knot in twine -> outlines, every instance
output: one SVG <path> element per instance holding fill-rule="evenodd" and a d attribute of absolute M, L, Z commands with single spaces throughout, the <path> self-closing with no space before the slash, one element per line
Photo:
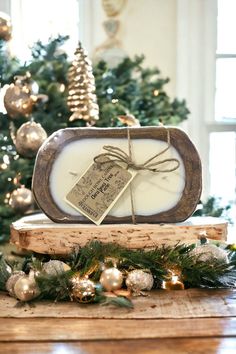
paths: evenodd
<path fill-rule="evenodd" d="M 99 154 L 94 158 L 94 162 L 103 165 L 111 162 L 118 162 L 126 164 L 126 169 L 130 168 L 137 171 L 144 170 L 149 171 L 154 173 L 165 172 L 169 173 L 174 171 L 179 168 L 180 164 L 179 160 L 175 158 L 169 158 L 161 160 L 155 160 L 160 156 L 166 152 L 170 147 L 170 133 L 167 129 L 167 147 L 147 160 L 141 164 L 136 163 L 133 159 L 132 156 L 130 133 L 129 128 L 127 131 L 128 135 L 128 139 L 129 155 L 123 150 L 121 148 L 110 145 L 106 145 L 102 148 L 107 152 Z M 159 167 L 159 166 L 164 164 L 168 162 L 172 162 L 176 163 L 174 167 L 163 169 Z M 108 157 L 110 160 L 99 160 L 104 157 Z"/>
<path fill-rule="evenodd" d="M 179 159 L 173 158 L 169 158 L 160 160 L 156 159 L 170 149 L 170 133 L 168 129 L 166 129 L 167 133 L 167 147 L 162 150 L 161 151 L 145 161 L 144 163 L 139 164 L 134 161 L 132 155 L 131 141 L 130 132 L 129 128 L 127 128 L 127 132 L 129 155 L 125 151 L 118 147 L 110 145 L 103 146 L 103 148 L 106 152 L 98 155 L 94 157 L 94 162 L 98 164 L 102 165 L 113 162 L 123 163 L 126 165 L 126 169 L 130 168 L 137 171 L 149 171 L 155 173 L 169 173 L 174 171 L 178 169 L 180 165 Z M 130 182 L 130 192 L 132 215 L 132 221 L 134 225 L 136 223 L 135 219 L 135 215 L 133 197 L 132 186 Z M 176 164 L 170 168 L 162 168 L 159 166 L 169 162 L 173 162 Z M 104 157 L 109 159 L 103 160 Z"/>

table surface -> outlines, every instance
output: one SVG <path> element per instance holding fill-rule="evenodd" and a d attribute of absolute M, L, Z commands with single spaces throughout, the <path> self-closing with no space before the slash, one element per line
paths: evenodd
<path fill-rule="evenodd" d="M 21 307 L 17 306 L 16 300 L 3 293 L 0 294 L 0 353 L 51 353 L 55 354 L 94 353 L 145 353 L 168 353 L 209 354 L 213 353 L 222 354 L 236 353 L 236 290 L 214 290 L 192 289 L 181 291 L 153 291 L 149 297 L 139 297 L 134 299 L 134 310 L 96 305 L 82 305 L 75 303 L 54 303 L 46 301 L 37 302 Z"/>

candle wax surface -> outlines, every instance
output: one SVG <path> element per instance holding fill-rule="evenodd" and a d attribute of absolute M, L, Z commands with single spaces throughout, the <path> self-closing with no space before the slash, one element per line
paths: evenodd
<path fill-rule="evenodd" d="M 127 139 L 115 138 L 106 139 L 102 138 L 76 140 L 68 144 L 63 148 L 53 163 L 50 179 L 50 191 L 56 205 L 64 212 L 71 215 L 79 215 L 81 214 L 65 201 L 65 197 L 75 183 L 79 178 L 93 162 L 94 157 L 101 153 L 104 145 L 111 145 L 116 146 L 128 153 L 128 146 Z M 170 209 L 176 205 L 181 198 L 185 185 L 185 171 L 183 162 L 179 154 L 172 145 L 168 150 L 157 158 L 159 161 L 168 158 L 177 158 L 181 164 L 177 170 L 170 172 L 161 172 L 155 173 L 148 171 L 139 171 L 132 182 L 132 186 L 134 205 L 136 215 L 153 215 Z M 149 139 L 133 139 L 131 142 L 133 160 L 138 164 L 144 163 L 147 160 L 167 147 L 167 143 L 159 140 Z M 131 204 L 129 186 L 108 214 L 117 217 L 122 217 L 131 215 Z M 175 167 L 177 162 L 169 162 L 157 167 L 164 169 Z"/>

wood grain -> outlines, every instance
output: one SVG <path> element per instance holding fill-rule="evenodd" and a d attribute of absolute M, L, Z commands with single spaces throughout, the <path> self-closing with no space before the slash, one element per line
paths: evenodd
<path fill-rule="evenodd" d="M 133 298 L 134 309 L 119 308 L 111 306 L 88 305 L 71 302 L 61 302 L 55 303 L 51 301 L 35 301 L 32 306 L 27 304 L 23 307 L 16 307 L 17 301 L 5 294 L 0 294 L 0 314 L 1 318 L 11 317 L 20 318 L 48 317 L 49 313 L 51 318 L 72 318 L 111 319 L 132 319 L 136 320 L 149 319 L 177 319 L 225 317 L 231 317 L 236 316 L 236 290 L 221 289 L 219 290 L 203 289 L 189 289 L 182 291 L 168 291 L 162 290 L 152 291 L 148 297 L 139 297 Z"/>
<path fill-rule="evenodd" d="M 152 339 L 120 340 L 81 341 L 65 342 L 22 342 L 0 343 L 0 353 L 9 354 L 13 353 L 18 354 L 32 353 L 32 347 L 34 354 L 54 354 L 58 353 L 79 354 L 105 354 L 110 353 L 115 354 L 119 354 L 123 353 L 128 354 L 207 354 L 232 354 L 235 352 L 236 344 L 236 338 L 219 338 L 214 337 L 210 338 L 196 338 Z"/>
<path fill-rule="evenodd" d="M 188 319 L 141 320 L 121 319 L 69 319 L 65 318 L 61 319 L 43 318 L 29 318 L 21 319 L 5 318 L 0 324 L 0 342 L 17 341 L 63 341 L 86 340 L 137 339 L 160 338 L 197 337 L 228 336 L 236 336 L 236 318 L 209 318 L 204 320 L 200 318 Z"/>
<path fill-rule="evenodd" d="M 11 242 L 19 247 L 39 253 L 48 254 L 70 254 L 77 246 L 83 246 L 88 242 L 92 240 L 98 240 L 102 242 L 114 242 L 131 249 L 135 249 L 144 248 L 149 249 L 154 247 L 159 244 L 175 244 L 179 242 L 184 243 L 193 243 L 197 241 L 200 233 L 206 231 L 208 239 L 218 240 L 224 242 L 227 237 L 227 223 L 220 219 L 216 218 L 191 218 L 186 222 L 178 224 L 142 224 L 134 225 L 126 224 L 116 225 L 118 224 L 96 226 L 92 224 L 57 224 L 51 221 L 42 214 L 25 217 L 13 223 L 11 227 Z"/>
<path fill-rule="evenodd" d="M 76 140 L 90 138 L 112 138 L 116 139 L 121 138 L 127 138 L 127 128 L 69 128 L 60 130 L 50 136 L 40 149 L 36 158 L 32 184 L 34 196 L 37 202 L 40 207 L 48 217 L 57 222 L 67 223 L 82 222 L 88 223 L 88 219 L 82 216 L 71 215 L 64 212 L 57 206 L 52 197 L 50 190 L 50 176 L 53 164 L 56 158 L 60 153 L 66 144 Z M 170 139 L 171 143 L 179 153 L 183 161 L 185 172 L 185 187 L 181 198 L 177 204 L 169 210 L 151 216 L 136 215 L 136 222 L 141 223 L 178 222 L 187 219 L 194 211 L 201 195 L 201 162 L 197 150 L 184 132 L 176 128 L 168 128 L 170 135 Z M 130 129 L 130 133 L 131 139 L 152 139 L 166 141 L 166 128 L 160 127 L 140 127 Z M 107 216 L 104 220 L 105 223 L 131 223 L 132 219 L 131 216 L 123 217 L 119 217 Z"/>

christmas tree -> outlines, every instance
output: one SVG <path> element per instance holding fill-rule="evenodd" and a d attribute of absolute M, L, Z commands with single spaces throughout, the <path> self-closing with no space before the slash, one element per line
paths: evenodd
<path fill-rule="evenodd" d="M 10 56 L 6 48 L 6 43 L 3 39 L 0 44 L 0 83 L 2 88 L 7 84 L 16 83 L 10 88 L 23 93 L 31 91 L 33 99 L 31 114 L 23 114 L 17 105 L 13 107 L 19 114 L 15 116 L 11 114 L 8 104 L 8 113 L 0 112 L 0 241 L 6 241 L 9 236 L 9 227 L 12 221 L 32 210 L 32 200 L 30 195 L 31 181 L 35 154 L 32 154 L 31 149 L 35 150 L 35 146 L 28 146 L 27 144 L 35 144 L 35 134 L 36 136 L 36 148 L 45 132 L 49 135 L 60 128 L 86 126 L 86 119 L 69 120 L 71 113 L 67 104 L 68 92 L 68 70 L 69 72 L 69 79 L 77 73 L 71 69 L 69 70 L 71 64 L 66 53 L 60 48 L 68 38 L 60 36 L 46 44 L 37 41 L 32 50 L 32 60 L 22 65 L 17 59 Z M 172 101 L 165 91 L 164 87 L 170 79 L 162 78 L 158 69 L 143 69 L 144 56 L 132 58 L 127 58 L 115 68 L 110 69 L 105 62 L 101 61 L 93 67 L 96 86 L 97 101 L 99 108 L 99 118 L 96 122 L 96 126 L 101 127 L 119 126 L 123 124 L 117 119 L 117 115 L 132 114 L 138 119 L 141 125 L 158 125 L 160 121 L 165 124 L 177 124 L 187 118 L 188 112 L 185 102 L 176 99 Z M 35 101 L 33 87 L 36 83 L 39 89 Z M 27 129 L 33 129 L 30 142 L 25 138 L 29 135 Z M 88 84 L 93 91 L 91 83 L 89 80 Z M 84 84 L 82 83 L 83 89 L 87 89 Z M 77 62 L 76 68 L 81 64 Z"/>

